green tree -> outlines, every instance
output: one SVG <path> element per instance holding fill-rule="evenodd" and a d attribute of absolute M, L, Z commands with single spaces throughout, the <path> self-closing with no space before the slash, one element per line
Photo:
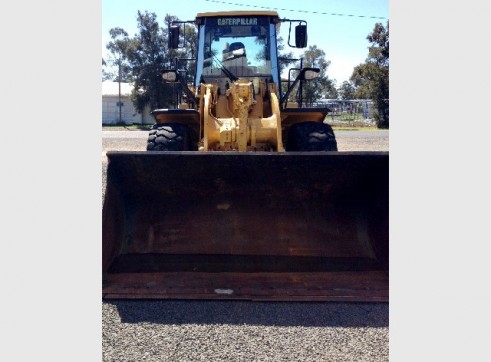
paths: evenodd
<path fill-rule="evenodd" d="M 106 79 L 111 79 L 114 81 L 130 81 L 130 68 L 127 59 L 127 53 L 131 43 L 127 33 L 123 28 L 114 28 L 109 31 L 112 40 L 105 46 L 110 52 L 107 62 L 103 58 L 103 64 L 106 68 L 102 76 Z"/>
<path fill-rule="evenodd" d="M 337 99 L 339 98 L 339 94 L 337 89 L 336 86 L 336 81 L 334 80 L 330 80 L 331 83 L 330 83 L 328 87 L 324 90 L 323 97 L 329 99 Z"/>
<path fill-rule="evenodd" d="M 111 80 L 113 77 L 113 75 L 111 71 L 109 70 L 108 65 L 108 64 L 103 57 L 102 60 L 102 79 L 103 81 L 107 80 Z"/>
<path fill-rule="evenodd" d="M 179 18 L 167 14 L 164 19 L 164 28 L 159 25 L 156 14 L 147 11 L 143 12 L 137 11 L 137 22 L 138 32 L 131 39 L 122 28 L 114 28 L 110 30 L 112 40 L 107 46 L 116 59 L 121 63 L 125 79 L 132 82 L 134 87 L 131 97 L 134 107 L 141 114 L 147 105 L 152 109 L 167 108 L 175 103 L 175 89 L 178 85 L 165 84 L 160 75 L 161 70 L 168 68 L 176 68 L 176 59 L 185 58 L 191 58 L 195 53 L 195 47 L 196 31 L 194 27 L 186 23 L 186 32 L 185 47 L 181 49 L 168 49 L 168 25 Z M 177 66 L 181 68 L 184 66 L 178 62 Z"/>
<path fill-rule="evenodd" d="M 168 106 L 172 101 L 172 93 L 164 84 L 160 74 L 165 65 L 169 63 L 167 37 L 166 30 L 160 27 L 155 13 L 142 12 L 138 11 L 137 20 L 138 32 L 134 40 L 134 47 L 129 48 L 128 57 L 133 78 L 134 89 L 132 95 L 132 100 L 136 109 L 141 113 L 147 104 L 153 109 L 162 108 Z"/>
<path fill-rule="evenodd" d="M 354 86 L 351 82 L 345 81 L 344 81 L 342 85 L 338 88 L 338 92 L 339 96 L 342 100 L 351 100 L 356 98 L 355 94 L 355 90 L 356 90 Z"/>
<path fill-rule="evenodd" d="M 354 70 L 350 79 L 355 86 L 356 90 L 355 94 L 357 98 L 368 98 L 373 100 L 376 110 L 375 119 L 379 128 L 389 128 L 389 21 L 385 27 L 380 23 L 376 24 L 371 34 L 367 35 L 367 40 L 371 43 L 368 56 L 365 63 L 357 66 Z"/>
<path fill-rule="evenodd" d="M 295 58 L 293 52 L 287 52 L 285 49 L 284 39 L 280 36 L 278 36 L 277 41 L 278 58 L 280 59 L 279 64 L 280 74 L 283 74 L 287 67 L 291 65 L 295 62 Z"/>

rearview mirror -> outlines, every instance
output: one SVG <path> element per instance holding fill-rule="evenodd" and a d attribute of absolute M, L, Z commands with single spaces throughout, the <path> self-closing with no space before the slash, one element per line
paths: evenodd
<path fill-rule="evenodd" d="M 307 45 L 307 25 L 297 25 L 295 28 L 295 46 L 298 48 L 305 48 Z"/>
<path fill-rule="evenodd" d="M 179 26 L 177 25 L 173 25 L 169 26 L 169 48 L 172 49 L 177 49 L 179 46 Z"/>

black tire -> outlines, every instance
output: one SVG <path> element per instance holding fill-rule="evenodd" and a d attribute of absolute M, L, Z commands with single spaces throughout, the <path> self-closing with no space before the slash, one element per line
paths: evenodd
<path fill-rule="evenodd" d="M 192 150 L 191 139 L 187 125 L 177 124 L 155 124 L 149 134 L 147 145 L 147 151 L 187 151 Z"/>
<path fill-rule="evenodd" d="M 286 147 L 286 151 L 306 151 L 310 152 L 319 151 L 337 151 L 337 142 L 334 133 L 330 125 L 318 122 L 304 122 L 293 125 L 288 132 Z"/>

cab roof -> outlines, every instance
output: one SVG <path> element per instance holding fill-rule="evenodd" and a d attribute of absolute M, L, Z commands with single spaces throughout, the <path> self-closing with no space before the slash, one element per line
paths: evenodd
<path fill-rule="evenodd" d="M 196 18 L 211 17 L 237 16 L 266 16 L 279 17 L 278 13 L 275 11 L 225 11 L 223 12 L 212 12 L 198 13 L 196 17 Z"/>

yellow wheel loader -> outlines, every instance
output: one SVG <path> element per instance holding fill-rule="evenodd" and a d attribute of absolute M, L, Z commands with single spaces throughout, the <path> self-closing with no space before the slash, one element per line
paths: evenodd
<path fill-rule="evenodd" d="M 152 112 L 156 122 L 148 137 L 147 152 L 108 152 L 107 186 L 104 200 L 102 238 L 103 298 L 235 299 L 269 301 L 388 301 L 388 268 L 389 242 L 388 221 L 389 161 L 388 152 L 338 152 L 334 131 L 324 121 L 329 109 L 303 107 L 300 91 L 295 102 L 289 101 L 295 90 L 318 75 L 319 68 L 298 68 L 294 79 L 282 91 L 277 41 L 279 24 L 289 23 L 295 48 L 304 48 L 308 42 L 306 21 L 282 19 L 273 11 L 199 13 L 193 21 L 198 31 L 193 84 L 188 84 L 181 69 L 164 69 L 161 74 L 163 81 L 179 85 L 175 109 L 157 109 Z M 185 22 L 176 22 L 169 27 L 169 48 L 179 48 Z"/>

